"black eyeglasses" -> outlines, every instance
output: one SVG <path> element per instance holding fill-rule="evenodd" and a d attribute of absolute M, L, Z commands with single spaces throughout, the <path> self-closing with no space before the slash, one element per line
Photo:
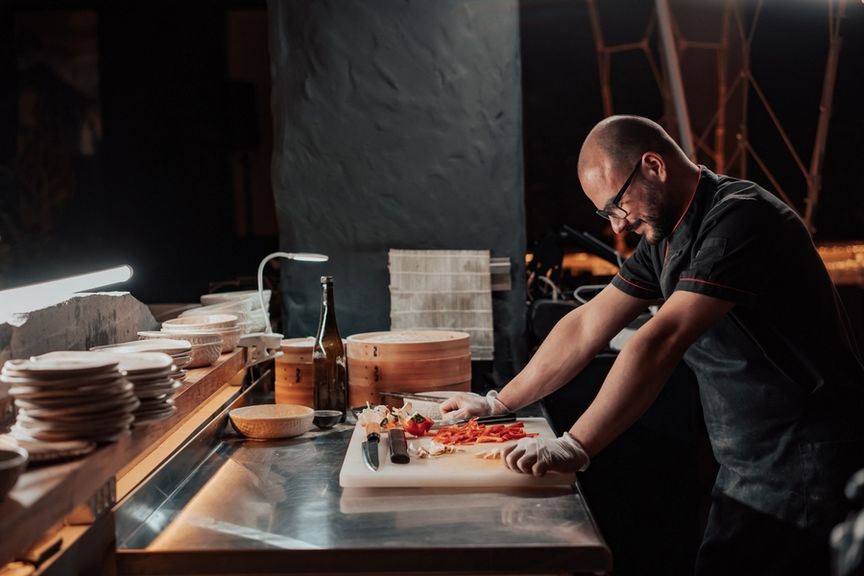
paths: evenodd
<path fill-rule="evenodd" d="M 615 196 L 607 208 L 596 211 L 596 214 L 607 220 L 618 219 L 624 220 L 629 213 L 618 204 L 629 187 L 640 167 L 642 159 L 640 157 L 630 174 L 619 191 Z"/>

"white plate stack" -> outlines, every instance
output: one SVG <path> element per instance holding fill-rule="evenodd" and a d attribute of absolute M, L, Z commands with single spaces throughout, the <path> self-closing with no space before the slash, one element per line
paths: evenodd
<path fill-rule="evenodd" d="M 173 359 L 174 370 L 171 374 L 171 378 L 180 381 L 186 378 L 185 367 L 189 366 L 193 359 L 194 347 L 190 342 L 182 339 L 156 338 L 147 339 L 90 348 L 93 351 L 108 352 L 121 354 L 151 352 L 159 352 L 169 355 Z"/>
<path fill-rule="evenodd" d="M 170 355 L 159 352 L 120 353 L 120 368 L 126 373 L 126 377 L 134 386 L 133 392 L 140 402 L 140 406 L 133 413 L 135 417 L 134 424 L 136 426 L 161 420 L 170 417 L 176 411 L 174 399 L 174 393 L 181 383 L 171 377 L 176 368 Z"/>
<path fill-rule="evenodd" d="M 102 443 L 113 442 L 128 434 L 134 418 L 133 413 L 139 406 L 140 402 L 133 392 L 133 385 L 125 377 L 119 366 L 121 359 L 90 352 L 51 352 L 28 360 L 8 360 L 0 372 L 0 380 L 11 386 L 9 393 L 14 397 L 18 412 L 16 427 L 25 435 L 44 442 L 60 442 L 78 440 Z"/>

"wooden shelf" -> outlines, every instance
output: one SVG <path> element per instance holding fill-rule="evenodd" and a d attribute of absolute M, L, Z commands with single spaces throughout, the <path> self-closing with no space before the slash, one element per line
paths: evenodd
<path fill-rule="evenodd" d="M 170 418 L 132 430 L 130 435 L 114 443 L 102 446 L 87 456 L 68 462 L 28 469 L 0 505 L 0 567 L 14 559 L 36 543 L 48 531 L 79 506 L 85 503 L 122 470 L 131 467 L 159 446 L 159 441 L 180 425 L 211 396 L 244 369 L 245 351 L 239 347 L 233 352 L 224 354 L 212 366 L 189 370 L 183 384 L 175 394 L 176 413 Z"/>

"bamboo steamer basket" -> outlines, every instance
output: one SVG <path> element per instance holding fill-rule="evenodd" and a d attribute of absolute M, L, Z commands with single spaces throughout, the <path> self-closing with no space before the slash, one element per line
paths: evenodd
<path fill-rule="evenodd" d="M 381 392 L 470 391 L 471 371 L 470 337 L 467 333 L 441 330 L 405 330 L 356 334 L 347 338 L 347 355 L 349 386 L 349 402 L 351 406 L 363 406 L 368 402 L 374 405 L 382 403 Z"/>
<path fill-rule="evenodd" d="M 291 404 L 314 407 L 314 373 L 312 356 L 314 337 L 283 339 L 280 349 L 283 354 L 275 359 L 275 403 L 280 404 Z"/>

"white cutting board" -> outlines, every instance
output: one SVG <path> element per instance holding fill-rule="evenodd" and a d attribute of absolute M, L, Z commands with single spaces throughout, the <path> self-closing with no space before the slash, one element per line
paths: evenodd
<path fill-rule="evenodd" d="M 428 446 L 432 437 L 408 438 L 411 461 L 407 464 L 393 464 L 389 457 L 389 437 L 382 433 L 379 445 L 379 467 L 377 471 L 370 470 L 364 463 L 362 452 L 362 443 L 365 439 L 365 430 L 359 424 L 355 429 L 349 444 L 340 473 L 340 485 L 345 488 L 362 487 L 514 487 L 571 485 L 575 480 L 575 473 L 549 473 L 541 477 L 515 472 L 507 468 L 502 459 L 488 460 L 477 457 L 477 453 L 516 442 L 479 444 L 459 447 L 461 451 L 457 453 L 422 459 L 415 455 L 410 449 L 418 444 Z M 538 433 L 543 437 L 555 438 L 554 433 L 544 418 L 519 418 L 524 422 L 526 433 Z"/>

